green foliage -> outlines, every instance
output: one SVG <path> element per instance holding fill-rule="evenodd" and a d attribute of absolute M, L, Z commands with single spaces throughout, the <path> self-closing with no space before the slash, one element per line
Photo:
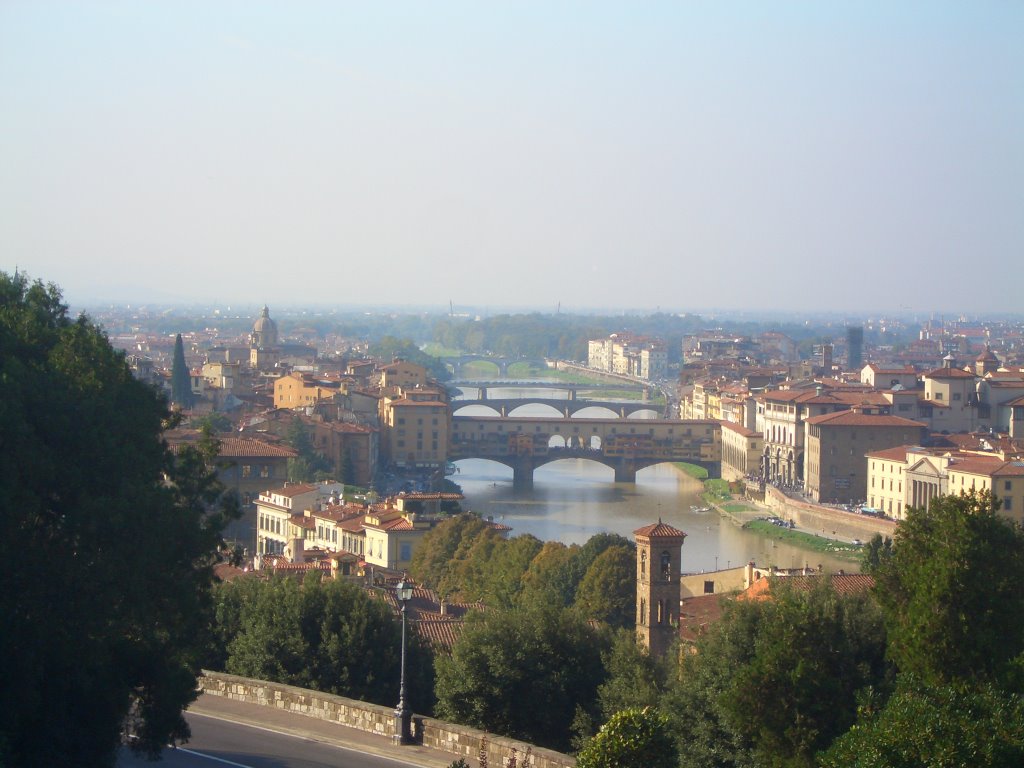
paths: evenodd
<path fill-rule="evenodd" d="M 875 594 L 885 613 L 890 642 L 889 653 L 901 671 L 912 674 L 926 682 L 938 685 L 964 680 L 987 680 L 1001 685 L 1015 675 L 1015 659 L 1024 652 L 1024 591 L 1020 590 L 1019 578 L 1024 569 L 1024 530 L 998 514 L 996 502 L 988 493 L 940 497 L 932 501 L 928 511 L 910 508 L 896 533 L 891 556 L 881 559 L 875 571 Z"/>
<path fill-rule="evenodd" d="M 870 574 L 875 574 L 884 561 L 888 560 L 892 554 L 893 539 L 887 536 L 883 537 L 880 533 L 876 533 L 864 546 L 861 562 L 862 572 Z"/>
<path fill-rule="evenodd" d="M 607 676 L 606 681 L 599 687 L 598 696 L 602 718 L 606 721 L 614 714 L 626 709 L 658 706 L 667 688 L 669 675 L 668 661 L 654 658 L 636 641 L 635 630 L 631 628 L 617 631 L 611 647 L 602 658 Z"/>
<path fill-rule="evenodd" d="M 680 741 L 681 765 L 812 766 L 814 756 L 855 721 L 857 693 L 886 683 L 888 670 L 884 662 L 885 639 L 881 614 L 867 598 L 846 598 L 836 595 L 826 581 L 810 593 L 785 588 L 781 579 L 773 584 L 771 600 L 728 603 L 723 617 L 698 643 L 696 652 L 684 659 L 678 685 L 670 692 L 664 705 L 674 719 Z"/>
<path fill-rule="evenodd" d="M 593 535 L 581 548 L 572 550 L 573 555 L 566 564 L 566 572 L 559 577 L 571 594 L 570 602 L 574 603 L 576 599 L 576 594 L 580 584 L 593 562 L 607 549 L 614 546 L 626 547 L 635 550 L 635 544 L 621 535 L 606 532 Z"/>
<path fill-rule="evenodd" d="M 709 478 L 708 470 L 700 466 L 683 462 L 675 462 L 673 465 L 678 468 L 686 474 L 696 479 L 704 481 Z"/>
<path fill-rule="evenodd" d="M 990 685 L 973 686 L 955 685 L 932 686 L 911 678 L 901 678 L 899 688 L 881 711 L 864 717 L 821 756 L 819 763 L 823 768 L 951 768 L 1009 768 L 1024 765 L 1024 700 L 1019 695 L 1006 693 Z"/>
<path fill-rule="evenodd" d="M 587 570 L 577 589 L 575 605 L 584 618 L 602 621 L 614 627 L 632 627 L 636 622 L 636 560 L 635 547 L 613 545 L 598 555 Z"/>
<path fill-rule="evenodd" d="M 483 566 L 478 572 L 479 582 L 474 596 L 489 606 L 504 608 L 510 608 L 516 604 L 520 594 L 523 576 L 532 561 L 542 548 L 542 543 L 531 535 L 522 535 L 506 540 L 497 536 L 493 553 L 489 559 L 477 562 Z"/>
<path fill-rule="evenodd" d="M 442 597 L 448 598 L 461 592 L 460 585 L 453 574 L 479 536 L 494 532 L 478 515 L 464 513 L 443 522 L 424 535 L 414 552 L 409 571 L 424 586 L 438 591 Z"/>
<path fill-rule="evenodd" d="M 471 615 L 450 656 L 439 656 L 437 660 L 437 713 L 439 717 L 554 749 L 566 749 L 569 745 L 568 734 L 575 707 L 579 704 L 593 707 L 597 689 L 604 677 L 600 656 L 607 642 L 571 612 L 543 606 L 526 609 L 494 610 Z"/>
<path fill-rule="evenodd" d="M 215 434 L 232 431 L 233 425 L 230 419 L 224 413 L 210 413 L 190 420 L 190 427 Z"/>
<path fill-rule="evenodd" d="M 672 768 L 677 762 L 676 750 L 667 717 L 652 707 L 627 709 L 615 714 L 590 742 L 578 753 L 577 768 Z"/>
<path fill-rule="evenodd" d="M 194 397 L 191 387 L 191 374 L 185 359 L 182 338 L 180 333 L 176 336 L 173 356 L 171 382 L 172 387 L 171 402 L 186 410 L 191 409 L 194 403 Z"/>
<path fill-rule="evenodd" d="M 398 696 L 400 656 L 400 625 L 386 604 L 349 582 L 321 578 L 319 573 L 310 573 L 302 583 L 290 578 L 240 579 L 217 587 L 217 633 L 219 644 L 210 658 L 224 660 L 223 668 L 230 673 L 314 689 L 384 705 L 394 704 Z M 416 711 L 430 712 L 433 702 L 432 658 L 427 647 L 412 633 L 407 633 L 407 678 L 411 704 Z"/>
<path fill-rule="evenodd" d="M 568 547 L 561 542 L 545 542 L 522 576 L 522 590 L 520 594 L 520 601 L 522 605 L 544 604 L 567 607 L 573 603 L 576 584 L 572 579 L 571 562 L 577 555 L 580 548 L 577 544 Z"/>
<path fill-rule="evenodd" d="M 319 480 L 331 479 L 331 462 L 316 450 L 309 435 L 309 430 L 297 415 L 288 428 L 285 439 L 288 445 L 297 451 L 298 456 L 288 460 L 287 469 L 288 478 L 290 482 L 311 482 Z"/>
<path fill-rule="evenodd" d="M 217 445 L 210 439 L 173 457 L 162 440 L 163 427 L 171 421 L 165 402 L 152 387 L 133 379 L 122 354 L 112 349 L 104 334 L 86 317 L 70 320 L 57 288 L 0 273 L 0 495 L 4 500 L 4 535 L 0 540 L 0 613 L 4 618 L 0 654 L 7 662 L 0 678 L 0 765 L 111 765 L 126 716 L 131 712 L 137 748 L 151 753 L 189 733 L 180 712 L 195 696 L 196 675 L 208 632 L 212 568 L 224 521 L 238 511 L 211 471 Z"/>

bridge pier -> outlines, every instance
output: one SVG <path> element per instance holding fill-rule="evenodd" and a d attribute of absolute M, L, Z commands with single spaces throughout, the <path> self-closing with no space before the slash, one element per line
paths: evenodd
<path fill-rule="evenodd" d="M 636 468 L 619 463 L 614 468 L 614 481 L 617 483 L 636 483 Z"/>
<path fill-rule="evenodd" d="M 516 489 L 522 489 L 527 490 L 533 488 L 533 469 L 532 462 L 528 462 L 519 461 L 513 468 L 513 487 Z"/>

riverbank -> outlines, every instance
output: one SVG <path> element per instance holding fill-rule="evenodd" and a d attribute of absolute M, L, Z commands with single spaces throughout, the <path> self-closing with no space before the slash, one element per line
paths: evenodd
<path fill-rule="evenodd" d="M 851 521 L 843 521 L 848 525 L 834 525 L 836 510 L 822 506 L 820 516 L 815 517 L 810 509 L 802 509 L 799 521 L 792 516 L 780 515 L 770 506 L 748 498 L 738 498 L 731 484 L 723 479 L 706 479 L 706 472 L 697 466 L 675 464 L 677 471 L 703 480 L 704 489 L 700 495 L 703 503 L 717 511 L 720 516 L 737 526 L 757 533 L 769 539 L 780 541 L 810 552 L 823 553 L 855 564 L 861 559 L 862 542 L 871 538 L 876 532 L 891 536 L 885 521 L 872 521 L 863 526 L 857 521 L 856 530 L 852 535 L 848 529 Z M 778 525 L 767 518 L 783 519 L 788 524 Z M 802 507 L 812 506 L 801 502 Z M 704 472 L 704 478 L 700 477 L 699 472 Z M 814 517 L 812 525 L 807 524 Z"/>

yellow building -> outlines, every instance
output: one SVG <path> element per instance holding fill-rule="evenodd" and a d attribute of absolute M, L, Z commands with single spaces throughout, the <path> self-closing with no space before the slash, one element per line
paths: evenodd
<path fill-rule="evenodd" d="M 381 448 L 386 460 L 398 467 L 440 468 L 446 464 L 449 452 L 450 426 L 450 410 L 443 391 L 438 388 L 427 387 L 408 390 L 401 389 L 394 397 L 387 396 L 381 399 Z"/>
<path fill-rule="evenodd" d="M 428 372 L 426 368 L 417 364 L 406 361 L 399 360 L 381 367 L 378 371 L 379 378 L 378 385 L 382 390 L 392 387 L 398 387 L 404 389 L 428 386 Z"/>
<path fill-rule="evenodd" d="M 316 405 L 322 402 L 333 399 L 341 392 L 341 382 L 336 380 L 316 379 L 308 374 L 292 372 L 277 379 L 274 383 L 274 408 L 291 409 Z"/>
<path fill-rule="evenodd" d="M 431 523 L 427 521 L 418 521 L 416 514 L 404 514 L 396 509 L 372 510 L 365 517 L 363 523 L 365 538 L 365 547 L 364 558 L 367 563 L 392 570 L 400 571 L 408 569 L 416 546 L 422 537 L 431 527 Z"/>
<path fill-rule="evenodd" d="M 763 438 L 758 432 L 746 428 L 739 424 L 721 421 L 721 452 L 722 478 L 728 480 L 740 479 L 749 475 L 756 475 L 760 468 L 761 457 L 763 452 Z"/>
<path fill-rule="evenodd" d="M 1001 514 L 1018 523 L 1024 523 L 1024 461 L 1004 461 L 1000 459 L 979 456 L 953 462 L 948 467 L 948 492 L 952 494 L 977 490 L 991 492 L 1001 503 Z"/>

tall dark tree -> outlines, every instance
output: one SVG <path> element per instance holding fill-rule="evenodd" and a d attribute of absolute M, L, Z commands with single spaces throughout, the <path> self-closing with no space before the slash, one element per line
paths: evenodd
<path fill-rule="evenodd" d="M 901 672 L 911 673 L 926 682 L 937 684 L 976 679 L 1017 687 L 1018 658 L 1024 653 L 1024 592 L 1020 589 L 1019 576 L 1024 570 L 1024 529 L 998 514 L 998 502 L 988 493 L 938 497 L 927 510 L 910 508 L 896 533 L 890 556 L 881 558 L 875 572 L 877 598 L 884 610 L 889 636 L 889 652 Z"/>
<path fill-rule="evenodd" d="M 209 621 L 211 569 L 224 522 L 236 505 L 224 504 L 212 465 L 217 447 L 208 441 L 173 457 L 161 435 L 171 415 L 157 391 L 133 378 L 122 353 L 113 350 L 103 332 L 84 316 L 72 321 L 56 287 L 0 273 L 0 495 L 4 500 L 4 536 L 0 537 L 0 617 L 0 658 L 7 660 L 0 681 L 0 765 L 111 765 L 128 715 L 140 749 L 153 751 L 189 733 L 181 711 L 195 696 L 196 675 Z"/>
<path fill-rule="evenodd" d="M 183 340 L 180 333 L 176 335 L 173 357 L 171 383 L 172 389 L 171 402 L 185 410 L 191 409 L 194 404 L 194 398 L 191 387 L 191 375 L 184 354 Z"/>

